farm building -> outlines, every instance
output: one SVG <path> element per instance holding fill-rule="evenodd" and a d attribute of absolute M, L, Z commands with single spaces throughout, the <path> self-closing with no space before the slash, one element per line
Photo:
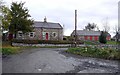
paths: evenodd
<path fill-rule="evenodd" d="M 99 37 L 101 33 L 100 31 L 94 31 L 90 30 L 92 31 L 84 30 L 77 30 L 76 33 L 78 39 L 81 40 L 85 40 L 98 41 L 99 39 Z M 111 36 L 108 32 L 107 34 L 107 38 L 105 39 L 110 40 L 111 38 Z M 74 30 L 71 34 L 72 38 L 73 37 L 75 36 L 75 32 Z"/>

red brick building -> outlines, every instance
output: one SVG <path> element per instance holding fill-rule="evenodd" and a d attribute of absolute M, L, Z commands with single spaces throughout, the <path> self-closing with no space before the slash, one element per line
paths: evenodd
<path fill-rule="evenodd" d="M 85 40 L 98 41 L 99 39 L 99 37 L 101 33 L 100 31 L 94 31 L 90 30 L 92 31 L 82 30 L 77 30 L 77 38 L 80 40 Z M 107 35 L 106 39 L 108 40 L 111 40 L 111 36 L 108 32 Z M 71 34 L 72 38 L 73 37 L 75 36 L 75 32 L 74 30 Z"/>

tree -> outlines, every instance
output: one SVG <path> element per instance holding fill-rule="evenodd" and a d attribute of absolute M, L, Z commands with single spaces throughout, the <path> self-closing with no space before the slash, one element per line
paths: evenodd
<path fill-rule="evenodd" d="M 104 21 L 102 22 L 103 26 L 103 31 L 105 32 L 109 32 L 110 28 L 108 20 L 108 17 L 102 20 Z"/>
<path fill-rule="evenodd" d="M 113 32 L 115 35 L 118 31 L 118 25 L 115 25 L 113 28 L 114 31 Z"/>
<path fill-rule="evenodd" d="M 0 0 L 0 16 L 3 16 L 1 15 L 2 13 L 2 8 L 4 5 L 4 4 L 3 0 Z"/>
<path fill-rule="evenodd" d="M 115 41 L 118 41 L 120 37 L 118 36 L 120 35 L 119 32 L 119 26 L 117 25 L 116 24 L 113 28 L 114 31 L 112 32 L 115 34 L 114 38 L 115 36 Z"/>
<path fill-rule="evenodd" d="M 99 42 L 105 44 L 107 43 L 107 38 L 106 40 L 107 34 L 106 33 L 108 32 L 101 31 L 101 33 L 99 37 Z"/>
<path fill-rule="evenodd" d="M 5 6 L 3 6 L 2 9 L 3 14 L 2 17 L 3 17 L 2 20 L 2 31 L 8 30 L 9 28 L 10 23 L 11 21 L 11 17 L 9 8 Z"/>
<path fill-rule="evenodd" d="M 12 3 L 10 10 L 11 20 L 10 18 L 11 21 L 9 27 L 9 33 L 14 34 L 15 34 L 15 37 L 13 38 L 16 38 L 16 35 L 18 31 L 22 31 L 24 33 L 31 32 L 33 29 L 33 25 L 32 27 L 33 23 L 33 20 L 29 18 L 31 17 L 27 8 L 23 7 L 25 3 L 19 2 L 21 3 L 13 2 Z"/>
<path fill-rule="evenodd" d="M 3 9 L 2 11 L 4 4 L 3 0 L 0 0 L 0 32 L 2 29 L 2 25 L 3 13 Z"/>
<path fill-rule="evenodd" d="M 0 28 L 2 31 L 2 32 L 6 30 L 8 30 L 8 29 L 10 22 L 10 18 L 11 18 L 10 14 L 9 9 L 4 3 L 2 0 L 0 0 L 0 12 L 1 10 L 0 15 Z"/>
<path fill-rule="evenodd" d="M 89 25 L 85 26 L 85 30 L 90 30 L 88 31 L 95 29 L 96 28 L 96 24 L 94 23 L 90 24 L 92 23 L 88 23 L 88 24 Z"/>

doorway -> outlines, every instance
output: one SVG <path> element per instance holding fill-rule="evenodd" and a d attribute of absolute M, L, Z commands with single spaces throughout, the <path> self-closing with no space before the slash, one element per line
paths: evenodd
<path fill-rule="evenodd" d="M 48 33 L 46 33 L 46 40 L 48 40 Z"/>

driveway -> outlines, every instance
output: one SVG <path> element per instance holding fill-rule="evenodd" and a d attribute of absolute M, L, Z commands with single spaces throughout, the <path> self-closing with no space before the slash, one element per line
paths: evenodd
<path fill-rule="evenodd" d="M 68 48 L 36 48 L 34 49 L 30 49 L 26 50 L 23 52 L 15 55 L 11 55 L 6 57 L 2 59 L 2 69 L 3 73 L 114 73 L 118 72 L 118 61 L 108 60 L 98 59 L 94 58 L 84 57 L 79 56 L 70 54 L 63 52 Z"/>

